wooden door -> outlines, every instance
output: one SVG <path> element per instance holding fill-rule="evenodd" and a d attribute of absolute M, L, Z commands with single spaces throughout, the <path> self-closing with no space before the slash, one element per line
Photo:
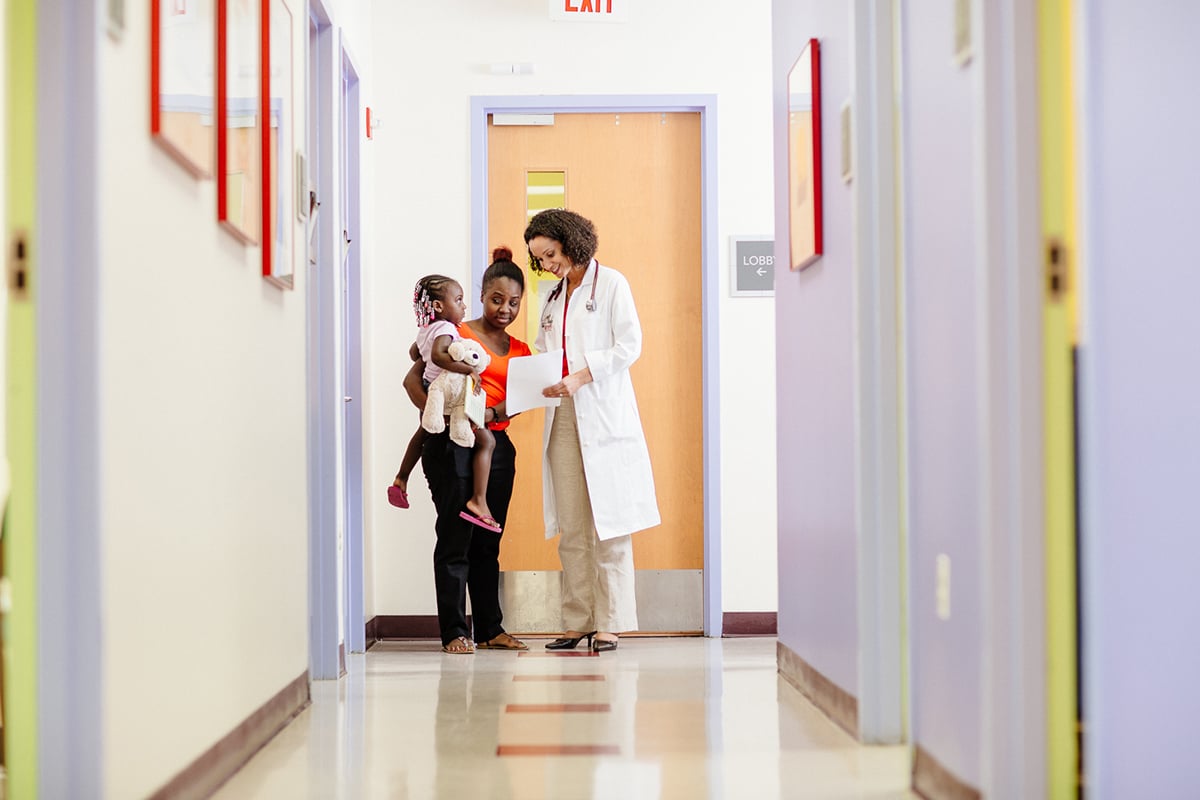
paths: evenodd
<path fill-rule="evenodd" d="M 556 114 L 550 126 L 495 126 L 489 118 L 489 245 L 509 245 L 519 265 L 528 261 L 523 235 L 527 223 L 530 174 L 561 173 L 565 180 L 565 206 L 593 220 L 599 235 L 598 261 L 620 271 L 630 282 L 643 329 L 644 351 L 631 372 L 649 448 L 663 525 L 634 536 L 637 570 L 703 570 L 702 308 L 701 241 L 701 142 L 699 113 Z M 518 452 L 517 481 L 502 547 L 501 564 L 504 572 L 560 570 L 556 539 L 544 540 L 542 489 L 543 412 L 539 410 L 515 418 L 510 432 Z M 527 273 L 529 288 L 521 315 L 509 331 L 519 337 L 530 336 L 529 318 L 538 319 L 538 278 Z"/>

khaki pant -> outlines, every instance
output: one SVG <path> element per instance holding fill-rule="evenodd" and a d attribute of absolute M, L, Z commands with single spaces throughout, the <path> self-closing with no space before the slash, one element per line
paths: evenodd
<path fill-rule="evenodd" d="M 560 529 L 558 550 L 563 569 L 562 612 L 564 629 L 581 632 L 598 631 L 618 633 L 637 629 L 637 620 L 632 539 L 627 535 L 604 541 L 597 536 L 586 482 L 574 407 L 572 398 L 563 398 L 561 405 L 555 410 L 547 451 Z"/>

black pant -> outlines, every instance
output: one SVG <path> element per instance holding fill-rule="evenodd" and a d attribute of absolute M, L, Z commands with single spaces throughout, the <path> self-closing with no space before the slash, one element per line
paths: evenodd
<path fill-rule="evenodd" d="M 470 591 L 476 641 L 487 642 L 504 632 L 498 593 L 500 536 L 472 524 L 459 516 L 472 492 L 472 450 L 451 442 L 447 431 L 427 437 L 422 449 L 422 463 L 437 514 L 434 559 L 435 587 L 440 631 L 443 645 L 460 636 L 472 638 L 466 615 L 466 596 Z M 495 442 L 487 494 L 487 502 L 496 520 L 504 527 L 511 498 L 515 473 L 515 449 L 505 431 L 493 431 Z"/>

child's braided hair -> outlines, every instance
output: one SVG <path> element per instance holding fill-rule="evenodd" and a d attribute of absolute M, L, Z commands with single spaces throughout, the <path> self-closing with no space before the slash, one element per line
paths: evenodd
<path fill-rule="evenodd" d="M 413 305 L 418 327 L 426 327 L 434 320 L 434 300 L 444 300 L 443 293 L 448 285 L 455 282 L 452 278 L 437 274 L 425 276 L 418 281 L 415 287 L 413 297 Z"/>

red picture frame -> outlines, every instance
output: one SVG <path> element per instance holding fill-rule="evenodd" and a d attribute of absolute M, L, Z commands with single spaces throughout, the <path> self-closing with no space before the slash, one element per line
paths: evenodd
<path fill-rule="evenodd" d="M 821 105 L 820 48 L 818 39 L 811 37 L 788 73 L 788 198 L 790 269 L 802 270 L 816 262 L 823 253 Z"/>
<path fill-rule="evenodd" d="M 262 275 L 271 283 L 285 289 L 294 289 L 295 194 L 292 190 L 296 176 L 293 117 L 294 113 L 294 15 L 287 0 L 262 0 L 265 11 L 263 51 L 264 57 L 262 162 L 265 188 L 263 199 L 263 250 Z"/>
<path fill-rule="evenodd" d="M 263 163 L 264 119 L 269 48 L 269 24 L 267 3 L 260 0 L 216 0 L 216 130 L 217 218 L 223 228 L 247 245 L 258 244 L 263 237 L 263 189 L 267 184 L 267 165 Z"/>
<path fill-rule="evenodd" d="M 150 0 L 150 130 L 152 139 L 175 158 L 189 173 L 198 178 L 209 178 L 213 176 L 216 145 L 214 118 L 215 88 L 214 44 L 216 13 L 212 0 Z"/>

